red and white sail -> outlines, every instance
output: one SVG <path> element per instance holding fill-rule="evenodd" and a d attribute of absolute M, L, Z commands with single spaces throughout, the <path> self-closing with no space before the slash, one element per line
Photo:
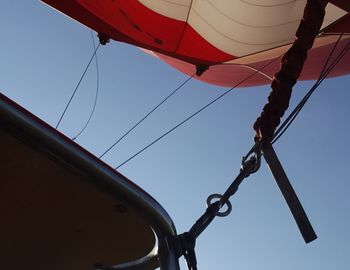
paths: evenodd
<path fill-rule="evenodd" d="M 157 56 L 171 65 L 188 74 L 193 74 L 197 65 L 207 65 L 211 67 L 199 79 L 211 83 L 226 86 L 233 86 L 254 72 L 255 76 L 240 86 L 249 86 L 269 83 L 270 79 L 279 68 L 279 60 L 269 64 L 274 58 L 279 57 L 288 47 L 292 43 L 307 0 L 242 0 L 238 1 L 228 0 L 121 0 L 117 1 L 67 0 L 43 0 L 43 1 L 98 32 L 106 35 L 115 40 L 130 43 L 151 51 Z M 350 39 L 350 20 L 348 12 L 350 4 L 342 0 L 335 0 L 327 6 L 323 28 L 330 30 L 318 37 L 306 63 L 301 79 L 312 79 L 317 78 L 322 66 L 338 37 L 339 32 L 345 33 L 338 47 L 339 51 Z M 350 72 L 350 55 L 347 55 L 333 71 L 332 76 L 344 75 Z M 266 68 L 260 69 L 267 64 Z"/>

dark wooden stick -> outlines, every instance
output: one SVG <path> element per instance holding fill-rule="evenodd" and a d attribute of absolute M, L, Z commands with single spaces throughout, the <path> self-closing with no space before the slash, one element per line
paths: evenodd
<path fill-rule="evenodd" d="M 317 236 L 294 190 L 281 164 L 273 148 L 271 143 L 265 143 L 262 149 L 264 157 L 273 175 L 276 182 L 284 197 L 293 216 L 304 239 L 306 243 L 308 243 L 316 239 Z"/>

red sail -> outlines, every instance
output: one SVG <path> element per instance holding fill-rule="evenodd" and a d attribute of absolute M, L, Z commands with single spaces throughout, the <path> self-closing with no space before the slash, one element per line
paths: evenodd
<path fill-rule="evenodd" d="M 128 43 L 149 50 L 161 59 L 183 72 L 192 75 L 197 66 L 207 66 L 211 67 L 198 79 L 206 82 L 223 86 L 233 86 L 246 77 L 255 74 L 247 81 L 239 86 L 251 86 L 269 84 L 273 75 L 279 68 L 279 58 L 287 50 L 294 39 L 294 35 L 300 21 L 306 1 L 275 1 L 270 5 L 254 5 L 241 1 L 222 0 L 202 1 L 180 0 L 168 1 L 152 0 L 92 1 L 86 0 L 42 0 L 46 3 L 97 32 L 105 35 L 114 40 Z M 346 1 L 334 0 L 327 6 L 325 22 L 321 29 L 326 29 L 317 39 L 313 48 L 310 52 L 301 75 L 302 80 L 316 79 L 319 75 L 321 69 L 340 33 L 344 33 L 335 54 L 350 41 L 350 22 L 348 11 L 349 5 Z M 332 72 L 329 76 L 340 76 L 350 73 L 350 57 L 348 53 Z"/>

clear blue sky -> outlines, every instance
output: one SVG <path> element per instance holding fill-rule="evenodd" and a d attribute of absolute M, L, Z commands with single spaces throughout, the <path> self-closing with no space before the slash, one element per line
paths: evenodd
<path fill-rule="evenodd" d="M 350 193 L 349 146 L 350 123 L 348 117 L 350 113 L 350 76 L 327 80 L 314 95 L 288 131 L 274 147 L 318 235 L 318 239 L 309 245 L 305 244 L 277 187 L 264 162 L 259 172 L 249 178 L 231 200 L 234 209 L 229 217 L 216 219 L 197 241 L 198 266 L 200 270 L 219 269 L 313 270 L 350 269 Z M 148 192 L 161 203 L 173 219 L 179 232 L 187 231 L 204 210 L 206 197 L 212 193 L 221 193 L 226 189 L 238 172 L 241 158 L 251 146 L 253 137 L 252 124 L 260 112 L 270 90 L 268 86 L 240 89 L 234 91 L 139 156 L 120 168 L 121 172 Z M 91 36 L 89 29 L 55 11 L 38 1 L 2 0 L 0 11 L 0 91 L 14 100 L 50 124 L 55 126 L 69 98 L 93 51 Z M 112 42 L 98 51 L 100 74 L 100 92 L 96 110 L 90 124 L 77 142 L 96 155 L 100 154 L 164 97 L 186 79 L 184 75 L 138 49 L 129 45 Z M 104 158 L 107 163 L 115 167 L 137 151 L 225 90 L 195 81 L 191 82 Z M 58 130 L 73 138 L 80 130 L 88 116 L 94 99 L 96 84 L 96 69 L 92 65 Z M 297 84 L 293 93 L 291 108 L 300 100 L 310 86 L 310 82 Z"/>

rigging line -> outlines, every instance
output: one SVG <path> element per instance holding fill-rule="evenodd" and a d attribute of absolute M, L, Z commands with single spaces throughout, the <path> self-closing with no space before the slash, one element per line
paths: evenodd
<path fill-rule="evenodd" d="M 70 104 L 78 89 L 89 67 L 97 52 L 101 44 L 102 43 L 99 43 L 89 61 L 86 67 L 77 84 L 66 106 L 62 114 L 61 115 L 59 120 L 56 126 L 56 130 L 57 129 L 61 122 Z"/>
<path fill-rule="evenodd" d="M 312 94 L 324 80 L 328 75 L 340 61 L 350 49 L 350 41 L 342 50 L 329 66 L 318 80 L 311 88 L 301 101 L 299 103 L 296 107 L 282 124 L 280 128 L 275 132 L 274 139 L 272 142 L 272 144 L 276 142 L 285 132 L 292 123 L 303 107 Z"/>
<path fill-rule="evenodd" d="M 292 123 L 299 113 L 305 104 L 307 100 L 308 100 L 312 93 L 310 93 L 305 99 L 301 105 L 300 107 L 295 108 L 295 112 L 293 111 L 294 113 L 290 118 L 288 123 L 286 123 L 286 127 L 284 127 L 284 129 L 280 131 L 280 134 L 278 134 L 278 138 L 277 136 L 272 143 L 273 143 L 278 140 L 287 129 Z M 320 80 L 319 83 L 314 85 L 314 86 L 310 91 L 314 92 L 316 89 L 323 81 L 326 77 L 326 76 Z M 337 64 L 345 54 L 343 54 L 341 58 L 336 61 Z M 350 47 L 350 46 L 346 48 L 346 51 L 349 51 Z M 328 75 L 331 70 L 330 68 L 326 75 Z M 334 68 L 334 64 L 333 67 L 331 68 Z"/>
<path fill-rule="evenodd" d="M 284 134 L 287 129 L 292 123 L 300 112 L 303 107 L 313 92 L 314 92 L 327 76 L 333 69 L 338 62 L 342 59 L 349 50 L 350 48 L 350 42 L 332 63 L 330 67 L 327 70 L 322 78 L 316 82 L 305 96 L 296 107 L 293 111 L 283 123 L 279 129 L 276 132 L 274 136 L 275 137 L 272 143 L 274 143 Z"/>
<path fill-rule="evenodd" d="M 263 72 L 256 69 L 255 68 L 248 65 L 241 65 L 249 69 L 253 70 L 257 72 L 261 75 L 265 77 L 271 81 L 273 80 L 273 77 L 268 76 L 267 74 Z"/>
<path fill-rule="evenodd" d="M 281 55 L 273 59 L 266 64 L 258 70 L 255 71 L 240 81 L 235 85 L 214 99 L 198 110 L 194 113 L 189 116 L 181 122 L 172 128 L 156 139 L 129 158 L 117 166 L 115 169 L 116 170 L 127 163 L 140 154 L 159 141 L 179 127 L 186 123 L 188 121 L 193 118 L 207 108 L 225 96 L 240 85 L 248 80 L 257 74 L 262 70 L 273 63 L 274 62 L 282 56 L 282 53 Z"/>
<path fill-rule="evenodd" d="M 116 142 L 111 145 L 104 153 L 99 156 L 99 158 L 101 158 L 106 154 L 113 148 L 121 141 L 130 133 L 147 118 L 156 110 L 163 104 L 172 96 L 190 81 L 196 74 L 195 72 L 193 75 L 192 75 L 188 78 L 182 83 L 157 105 L 151 110 L 135 124 L 126 132 L 118 139 L 117 138 Z"/>
<path fill-rule="evenodd" d="M 85 124 L 78 134 L 72 138 L 73 141 L 77 139 L 85 130 L 89 124 L 93 115 L 95 111 L 99 93 L 99 70 L 97 54 L 95 54 L 94 59 L 95 57 L 96 75 L 96 88 L 94 102 L 92 109 L 88 118 Z M 94 35 L 92 31 L 90 31 L 91 33 L 92 41 L 94 50 L 96 50 L 95 40 L 94 39 Z"/>
<path fill-rule="evenodd" d="M 271 81 L 273 80 L 273 77 L 271 77 L 265 73 L 253 67 L 248 65 L 249 64 L 240 64 L 232 63 L 228 63 L 223 65 L 232 66 L 237 66 L 246 68 L 251 70 L 256 71 L 261 75 Z"/>
<path fill-rule="evenodd" d="M 325 63 L 318 79 L 319 81 L 321 77 L 322 77 L 325 72 L 327 67 L 328 67 L 328 64 L 336 49 L 336 48 L 338 45 L 344 34 L 344 32 L 340 34 L 337 40 L 332 48 L 332 49 L 329 54 Z"/>
<path fill-rule="evenodd" d="M 327 70 L 327 66 L 329 61 L 335 50 L 340 40 L 342 35 L 340 35 L 336 43 L 334 45 L 324 65 L 323 66 L 322 70 L 318 79 L 315 83 L 303 98 L 289 115 L 283 122 L 277 130 L 274 135 L 274 139 L 272 143 L 273 143 L 279 139 L 279 137 L 283 134 L 277 135 L 281 132 L 284 133 L 285 131 L 290 125 L 294 120 L 299 113 L 302 107 L 303 106 L 314 91 L 315 88 L 317 88 L 321 80 L 324 76 Z M 342 53 L 340 52 L 338 56 Z"/>

